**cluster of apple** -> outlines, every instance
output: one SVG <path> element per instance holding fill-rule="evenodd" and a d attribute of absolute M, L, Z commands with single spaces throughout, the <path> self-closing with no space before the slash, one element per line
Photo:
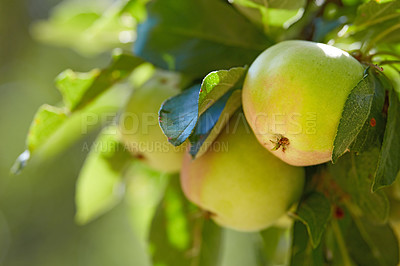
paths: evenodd
<path fill-rule="evenodd" d="M 304 167 L 324 163 L 331 160 L 334 140 L 345 102 L 350 92 L 362 78 L 364 70 L 361 64 L 347 53 L 337 48 L 324 44 L 302 41 L 284 41 L 269 48 L 259 55 L 249 68 L 242 91 L 242 107 L 246 119 L 240 120 L 241 111 L 230 119 L 237 122 L 228 124 L 215 141 L 227 144 L 227 149 L 208 149 L 200 158 L 192 159 L 184 147 L 172 147 L 156 123 L 145 132 L 139 130 L 132 134 L 121 134 L 124 142 L 134 154 L 142 159 L 155 169 L 166 172 L 174 172 L 181 171 L 181 182 L 184 193 L 193 202 L 210 213 L 211 217 L 220 225 L 242 231 L 254 231 L 263 229 L 277 222 L 301 197 L 305 179 Z M 162 102 L 166 99 L 180 92 L 177 88 L 167 83 L 149 83 L 135 91 L 125 111 L 134 114 L 152 113 L 157 114 Z M 142 116 L 138 115 L 139 120 L 133 121 L 123 117 L 121 121 L 121 131 L 135 123 L 140 125 Z M 161 149 L 137 146 L 136 143 L 169 143 Z"/>

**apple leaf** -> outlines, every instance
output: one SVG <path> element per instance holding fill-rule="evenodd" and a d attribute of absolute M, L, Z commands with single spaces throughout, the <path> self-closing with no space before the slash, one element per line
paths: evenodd
<path fill-rule="evenodd" d="M 360 219 L 356 218 L 353 221 L 347 231 L 346 242 L 350 255 L 357 265 L 373 266 L 380 265 L 394 266 L 399 264 L 399 245 L 395 234 L 388 224 L 382 225 L 377 225 L 372 223 L 367 219 Z"/>
<path fill-rule="evenodd" d="M 39 147 L 43 145 L 52 134 L 65 122 L 67 118 L 67 112 L 63 109 L 45 104 L 40 107 L 36 113 L 34 118 L 30 126 L 26 141 L 27 150 L 22 153 L 17 159 L 12 167 L 11 172 L 14 174 L 18 174 L 25 167 L 31 156 Z"/>
<path fill-rule="evenodd" d="M 112 86 L 124 78 L 144 61 L 128 54 L 116 52 L 110 65 L 106 68 L 102 70 L 93 70 L 87 73 L 77 73 L 70 70 L 66 70 L 59 75 L 56 80 L 57 87 L 63 96 L 65 107 L 56 107 L 48 105 L 44 105 L 38 110 L 32 123 L 26 140 L 27 150 L 18 157 L 11 170 L 12 173 L 16 174 L 20 172 L 36 151 L 45 146 L 50 151 L 50 155 L 57 148 L 60 150 L 83 134 L 102 122 L 108 122 L 102 120 L 101 114 L 108 112 L 108 114 L 115 112 L 123 104 L 126 97 L 126 92 L 119 90 L 111 90 Z"/>
<path fill-rule="evenodd" d="M 216 101 L 225 95 L 229 90 L 241 88 L 244 81 L 245 75 L 247 71 L 247 67 L 235 67 L 228 70 L 224 70 L 214 71 L 210 73 L 203 79 L 199 96 L 199 113 L 200 115 L 210 106 Z"/>
<path fill-rule="evenodd" d="M 314 192 L 301 201 L 295 214 L 293 214 L 293 217 L 300 221 L 306 226 L 310 239 L 313 248 L 316 248 L 320 244 L 321 238 L 329 221 L 331 218 L 331 205 L 328 199 L 324 195 L 317 192 Z"/>
<path fill-rule="evenodd" d="M 30 153 L 32 153 L 45 142 L 62 123 L 67 119 L 67 115 L 64 109 L 51 106 L 46 104 L 41 106 L 35 115 L 28 133 L 27 140 L 27 147 Z"/>
<path fill-rule="evenodd" d="M 317 266 L 324 265 L 324 262 L 322 246 L 321 242 L 315 249 L 312 245 L 305 225 L 299 221 L 296 221 L 293 228 L 293 237 L 292 248 L 291 261 L 290 265 L 303 266 Z"/>
<path fill-rule="evenodd" d="M 238 94 L 236 93 L 230 98 L 231 91 L 241 88 L 246 71 L 245 67 L 236 67 L 229 70 L 220 70 L 209 73 L 203 80 L 201 86 L 195 85 L 176 96 L 169 99 L 163 103 L 159 112 L 159 116 L 160 126 L 171 144 L 178 146 L 182 144 L 187 138 L 192 135 L 201 115 L 213 106 L 213 108 L 199 120 L 203 121 L 195 131 L 195 135 L 191 140 L 192 143 L 196 143 L 196 147 L 192 152 L 197 154 L 206 137 L 199 137 L 209 133 L 216 124 L 223 126 L 227 122 L 220 121 L 220 115 L 223 114 L 223 119 L 228 119 L 238 107 Z M 218 129 L 211 134 L 212 138 L 207 141 L 213 140 L 219 132 Z M 229 104 L 223 113 L 222 111 L 229 97 Z"/>
<path fill-rule="evenodd" d="M 117 135 L 117 129 L 114 125 L 102 130 L 94 143 L 77 180 L 76 191 L 76 208 L 77 206 L 76 221 L 80 224 L 85 224 L 114 207 L 121 199 L 124 194 L 124 182 L 122 178 L 125 172 L 134 159 L 119 141 Z"/>
<path fill-rule="evenodd" d="M 165 196 L 158 208 L 151 227 L 150 236 L 150 252 L 152 259 L 154 265 L 172 265 L 181 266 L 191 265 L 208 266 L 219 265 L 221 246 L 222 229 L 210 220 L 200 216 L 200 215 L 195 213 L 200 211 L 189 203 L 181 191 L 179 181 L 176 176 L 171 178 L 171 182 L 167 188 Z"/>
<path fill-rule="evenodd" d="M 378 166 L 373 184 L 373 190 L 375 191 L 382 187 L 387 186 L 393 183 L 400 170 L 400 156 L 399 152 L 400 148 L 400 140 L 399 136 L 400 128 L 400 103 L 396 92 L 393 88 L 389 93 L 389 105 L 387 123 L 382 146 L 381 151 L 379 157 L 379 161 Z"/>
<path fill-rule="evenodd" d="M 389 213 L 389 203 L 386 194 L 382 191 L 371 192 L 372 179 L 376 171 L 379 153 L 379 148 L 377 147 L 364 152 L 363 152 L 358 155 L 352 152 L 344 156 L 335 164 L 329 166 L 328 170 L 345 194 L 349 195 L 351 200 L 349 204 L 352 204 L 354 211 L 358 212 L 357 215 L 363 215 L 374 222 L 383 223 L 387 221 Z"/>
<path fill-rule="evenodd" d="M 192 135 L 189 137 L 191 145 L 190 148 L 190 153 L 193 158 L 199 157 L 207 151 L 224 127 L 228 122 L 230 118 L 238 109 L 241 105 L 241 90 L 235 90 L 233 91 L 229 91 L 213 105 L 208 109 L 200 116 L 197 124 Z"/>
<path fill-rule="evenodd" d="M 159 112 L 159 123 L 163 133 L 167 136 L 170 143 L 176 146 L 181 145 L 191 134 L 197 122 L 198 116 L 198 100 L 200 88 L 200 83 L 167 100 L 163 103 Z"/>
<path fill-rule="evenodd" d="M 386 118 L 383 112 L 385 100 L 385 90 L 386 84 L 384 84 L 382 80 L 383 76 L 378 74 L 374 80 L 374 84 L 375 91 L 370 113 L 357 137 L 350 147 L 350 150 L 358 153 L 369 149 L 373 146 L 379 146 L 381 145 L 386 124 Z"/>
<path fill-rule="evenodd" d="M 78 73 L 71 70 L 67 70 L 58 75 L 56 80 L 56 84 L 63 97 L 65 105 L 70 111 L 74 111 L 78 109 L 81 109 L 91 102 L 102 93 L 116 83 L 122 80 L 136 68 L 144 62 L 142 60 L 132 55 L 123 53 L 119 49 L 114 52 L 112 63 L 107 68 L 100 70 L 95 69 L 87 73 Z"/>
<path fill-rule="evenodd" d="M 332 157 L 332 162 L 336 163 L 337 159 L 349 150 L 350 145 L 354 142 L 358 134 L 361 130 L 370 113 L 371 108 L 374 95 L 374 83 L 373 77 L 367 67 L 364 77 L 363 77 L 350 93 L 345 103 L 334 141 Z"/>
<path fill-rule="evenodd" d="M 192 74 L 197 77 L 203 76 L 209 72 L 218 69 L 224 69 L 239 65 L 250 64 L 263 50 L 272 45 L 272 41 L 256 28 L 245 18 L 238 13 L 228 2 L 209 0 L 155 0 L 148 5 L 148 16 L 146 21 L 138 27 L 138 37 L 134 46 L 134 53 L 159 67 Z"/>

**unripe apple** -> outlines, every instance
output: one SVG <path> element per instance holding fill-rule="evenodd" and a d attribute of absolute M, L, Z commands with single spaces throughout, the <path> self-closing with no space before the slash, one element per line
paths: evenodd
<path fill-rule="evenodd" d="M 179 93 L 176 80 L 168 75 L 164 74 L 153 78 L 143 85 L 134 91 L 121 116 L 119 128 L 121 138 L 123 142 L 132 154 L 154 169 L 163 172 L 175 172 L 179 171 L 182 165 L 182 160 L 185 149 L 184 145 L 179 147 L 175 147 L 168 142 L 167 138 L 163 133 L 158 123 L 158 112 L 163 102 L 167 99 Z"/>
<path fill-rule="evenodd" d="M 211 212 L 211 218 L 221 225 L 227 227 L 241 231 L 257 231 L 268 227 L 278 221 L 294 203 L 298 201 L 301 195 L 305 178 L 304 169 L 288 165 L 272 155 L 259 144 L 244 119 L 238 124 L 232 126 L 237 119 L 232 119 L 228 128 L 221 133 L 206 153 L 193 161 L 190 155 L 186 154 L 181 172 L 181 182 L 183 190 L 187 198 L 205 210 Z"/>
<path fill-rule="evenodd" d="M 269 48 L 259 55 L 250 67 L 243 86 L 243 107 L 246 118 L 260 143 L 275 155 L 287 163 L 296 166 L 305 166 L 319 164 L 331 160 L 334 140 L 345 102 L 350 92 L 362 78 L 364 69 L 360 63 L 346 52 L 334 47 L 319 43 L 292 40 L 279 43 Z"/>

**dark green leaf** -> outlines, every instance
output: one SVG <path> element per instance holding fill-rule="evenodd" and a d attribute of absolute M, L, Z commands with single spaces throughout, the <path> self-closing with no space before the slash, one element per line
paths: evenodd
<path fill-rule="evenodd" d="M 117 127 L 111 126 L 102 131 L 94 143 L 82 169 L 76 185 L 76 207 L 77 205 L 76 221 L 82 225 L 90 221 L 109 210 L 116 205 L 123 196 L 124 188 L 124 183 L 122 179 L 125 171 L 132 161 L 132 158 L 129 153 L 119 141 L 117 135 Z"/>
<path fill-rule="evenodd" d="M 309 239 L 308 233 L 305 225 L 299 221 L 296 221 L 294 225 L 293 232 L 293 237 L 292 252 L 291 261 L 290 265 L 295 266 L 319 266 L 324 265 L 324 261 L 321 242 L 314 250 Z"/>
<path fill-rule="evenodd" d="M 389 210 L 389 205 L 387 197 L 383 191 L 371 192 L 371 188 L 372 180 L 376 170 L 378 159 L 379 151 L 378 147 L 361 153 L 358 155 L 351 153 L 345 155 L 335 164 L 329 166 L 329 171 L 342 190 L 350 196 L 351 201 L 354 211 L 358 211 L 357 215 L 363 215 L 376 222 L 383 223 L 387 221 Z"/>
<path fill-rule="evenodd" d="M 190 73 L 198 77 L 202 76 L 213 70 L 230 68 L 234 66 L 250 64 L 256 56 L 273 43 L 248 21 L 233 9 L 228 2 L 209 0 L 155 0 L 148 7 L 148 19 L 138 27 L 138 37 L 134 48 L 135 54 L 162 68 Z"/>
<path fill-rule="evenodd" d="M 319 193 L 314 192 L 301 201 L 299 206 L 294 216 L 294 217 L 300 221 L 306 226 L 310 239 L 313 248 L 316 248 L 320 244 L 321 238 L 329 221 L 331 217 L 331 205 L 327 198 L 323 195 Z"/>
<path fill-rule="evenodd" d="M 400 136 L 399 138 L 400 130 L 400 104 L 398 96 L 396 91 L 392 89 L 389 93 L 389 105 L 387 123 L 383 142 L 381 151 L 379 156 L 379 160 L 378 167 L 375 177 L 373 185 L 373 190 L 375 191 L 384 186 L 387 186 L 393 183 L 400 169 Z"/>
<path fill-rule="evenodd" d="M 393 231 L 388 224 L 379 226 L 380 225 L 373 224 L 367 219 L 360 220 L 356 218 L 347 231 L 346 240 L 349 252 L 354 261 L 359 265 L 372 266 L 394 266 L 399 264 L 399 247 L 397 239 Z"/>
<path fill-rule="evenodd" d="M 373 146 L 378 146 L 382 143 L 383 137 L 384 132 L 386 124 L 386 120 L 384 115 L 383 110 L 385 99 L 385 91 L 384 86 L 381 80 L 376 72 L 371 72 L 371 75 L 375 76 L 374 80 L 374 84 L 375 91 L 371 108 L 369 116 L 365 122 L 363 127 L 357 136 L 355 140 L 351 145 L 350 150 L 358 153 L 367 150 Z"/>
<path fill-rule="evenodd" d="M 348 151 L 350 146 L 355 140 L 358 134 L 361 130 L 370 113 L 371 108 L 374 95 L 374 85 L 373 76 L 368 73 L 366 73 L 362 79 L 351 92 L 346 100 L 334 142 L 332 158 L 333 163 L 335 163 L 339 157 Z"/>
<path fill-rule="evenodd" d="M 66 106 L 71 111 L 83 108 L 101 94 L 117 82 L 120 81 L 133 71 L 138 66 L 144 62 L 140 59 L 128 54 L 121 53 L 121 51 L 116 51 L 113 57 L 113 61 L 107 68 L 100 70 L 93 70 L 88 73 L 77 73 L 70 70 L 66 70 L 59 75 L 56 80 L 56 84 L 62 95 Z"/>

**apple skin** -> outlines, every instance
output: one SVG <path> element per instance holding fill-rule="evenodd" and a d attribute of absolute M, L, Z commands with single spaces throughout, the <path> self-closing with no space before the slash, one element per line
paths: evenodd
<path fill-rule="evenodd" d="M 256 231 L 264 229 L 278 221 L 294 203 L 298 201 L 302 193 L 305 179 L 305 173 L 304 168 L 291 166 L 283 162 L 266 151 L 258 142 L 243 118 L 235 130 L 223 130 L 215 141 L 218 145 L 213 144 L 207 152 L 193 161 L 190 155 L 186 154 L 181 172 L 181 185 L 187 198 L 205 210 L 211 212 L 211 218 L 219 225 L 240 231 Z M 225 147 L 225 149 L 218 150 L 217 147 Z"/>
<path fill-rule="evenodd" d="M 249 68 L 243 87 L 243 108 L 246 118 L 260 143 L 267 149 L 286 163 L 297 166 L 306 166 L 320 164 L 331 160 L 334 140 L 345 102 L 349 94 L 363 76 L 364 68 L 359 62 L 347 53 L 335 47 L 319 43 L 292 40 L 281 42 L 269 48 L 259 55 Z M 279 145 L 280 139 L 283 145 Z"/>
<path fill-rule="evenodd" d="M 121 140 L 133 155 L 155 170 L 163 172 L 179 172 L 182 165 L 182 160 L 185 150 L 185 145 L 176 147 L 169 143 L 166 136 L 163 133 L 158 123 L 158 112 L 161 106 L 164 101 L 180 92 L 176 80 L 166 75 L 160 75 L 151 79 L 141 87 L 135 89 L 120 118 L 119 129 Z"/>

